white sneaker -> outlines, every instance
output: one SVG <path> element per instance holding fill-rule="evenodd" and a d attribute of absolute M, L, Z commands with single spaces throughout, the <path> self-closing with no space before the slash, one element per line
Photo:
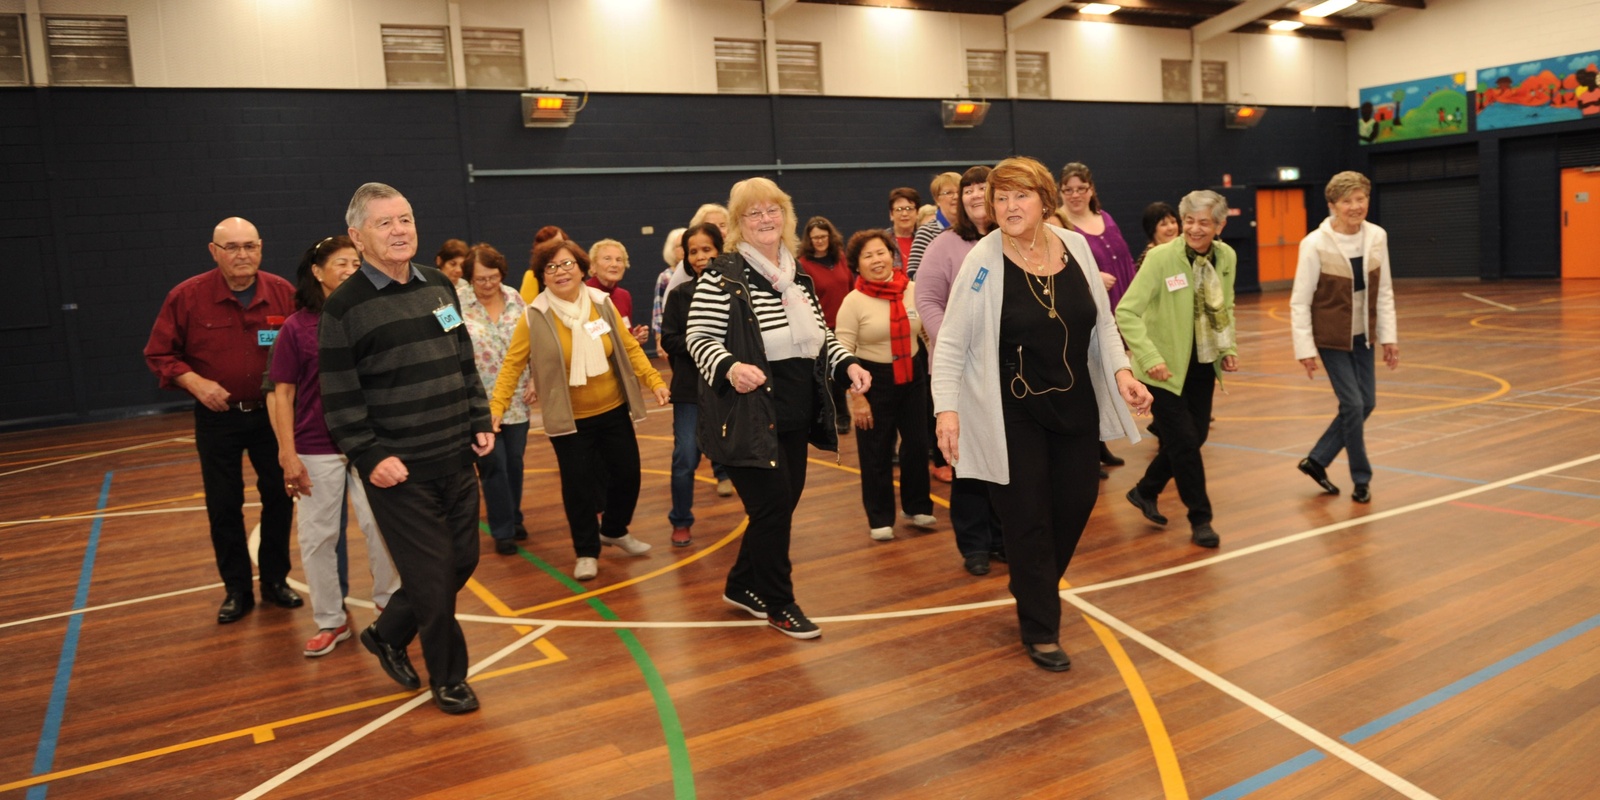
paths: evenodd
<path fill-rule="evenodd" d="M 936 518 L 930 514 L 918 514 L 916 515 L 902 515 L 909 523 L 913 527 L 928 530 L 935 528 L 937 524 Z"/>
<path fill-rule="evenodd" d="M 576 560 L 576 564 L 572 574 L 574 578 L 581 581 L 585 581 L 593 579 L 597 576 L 598 568 L 598 563 L 596 558 L 581 557 Z"/>
<path fill-rule="evenodd" d="M 603 535 L 599 537 L 602 545 L 618 547 L 626 554 L 632 556 L 641 555 L 652 549 L 652 545 L 635 539 L 630 533 L 620 537 L 608 537 Z"/>
<path fill-rule="evenodd" d="M 878 527 L 870 529 L 869 534 L 871 538 L 876 541 L 886 541 L 894 539 L 893 527 Z"/>

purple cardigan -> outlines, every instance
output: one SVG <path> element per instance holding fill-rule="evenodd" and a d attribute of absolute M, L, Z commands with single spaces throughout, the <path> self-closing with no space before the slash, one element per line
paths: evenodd
<path fill-rule="evenodd" d="M 1085 238 L 1101 272 L 1113 275 L 1117 280 L 1108 292 L 1111 309 L 1115 309 L 1136 273 L 1136 264 L 1116 223 L 1107 212 L 1101 210 L 1100 215 L 1105 225 L 1103 233 L 1097 236 L 1080 229 L 1074 229 Z"/>
<path fill-rule="evenodd" d="M 915 306 L 922 319 L 922 326 L 931 346 L 936 343 L 952 284 L 966 257 L 976 245 L 977 241 L 966 241 L 951 227 L 936 236 L 923 252 L 916 279 Z"/>

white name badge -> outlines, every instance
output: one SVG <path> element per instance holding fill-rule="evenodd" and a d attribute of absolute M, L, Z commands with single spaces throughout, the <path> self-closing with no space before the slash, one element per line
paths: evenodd
<path fill-rule="evenodd" d="M 440 308 L 436 309 L 433 313 L 445 331 L 451 331 L 462 324 L 462 320 L 454 305 L 448 304 Z"/>
<path fill-rule="evenodd" d="M 1166 288 L 1170 292 L 1177 291 L 1188 287 L 1187 275 L 1181 273 L 1169 277 L 1165 279 Z"/>
<path fill-rule="evenodd" d="M 585 329 L 593 339 L 598 339 L 612 330 L 604 318 L 589 321 L 584 326 Z"/>

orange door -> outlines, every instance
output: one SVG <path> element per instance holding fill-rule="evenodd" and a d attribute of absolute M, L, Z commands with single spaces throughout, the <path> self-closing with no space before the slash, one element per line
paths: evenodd
<path fill-rule="evenodd" d="M 1292 281 L 1298 256 L 1298 244 L 1306 233 L 1306 215 L 1303 188 L 1257 190 L 1258 281 L 1263 284 L 1281 281 Z"/>
<path fill-rule="evenodd" d="M 1600 167 L 1564 169 L 1562 175 L 1562 278 L 1600 278 Z"/>

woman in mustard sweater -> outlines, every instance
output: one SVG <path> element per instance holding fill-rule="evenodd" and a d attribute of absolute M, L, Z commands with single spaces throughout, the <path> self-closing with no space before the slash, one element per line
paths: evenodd
<path fill-rule="evenodd" d="M 540 400 L 544 429 L 557 456 L 563 501 L 577 557 L 573 577 L 586 581 L 596 577 L 601 545 L 616 546 L 628 555 L 642 555 L 652 547 L 628 534 L 640 487 L 640 460 L 633 423 L 645 419 L 643 388 L 647 388 L 662 407 L 669 401 L 668 387 L 654 368 L 604 292 L 584 286 L 590 260 L 580 246 L 555 239 L 534 247 L 529 267 L 541 290 L 517 326 L 494 387 L 491 410 L 496 427 L 510 403 L 524 369 L 531 370 L 536 397 Z"/>

